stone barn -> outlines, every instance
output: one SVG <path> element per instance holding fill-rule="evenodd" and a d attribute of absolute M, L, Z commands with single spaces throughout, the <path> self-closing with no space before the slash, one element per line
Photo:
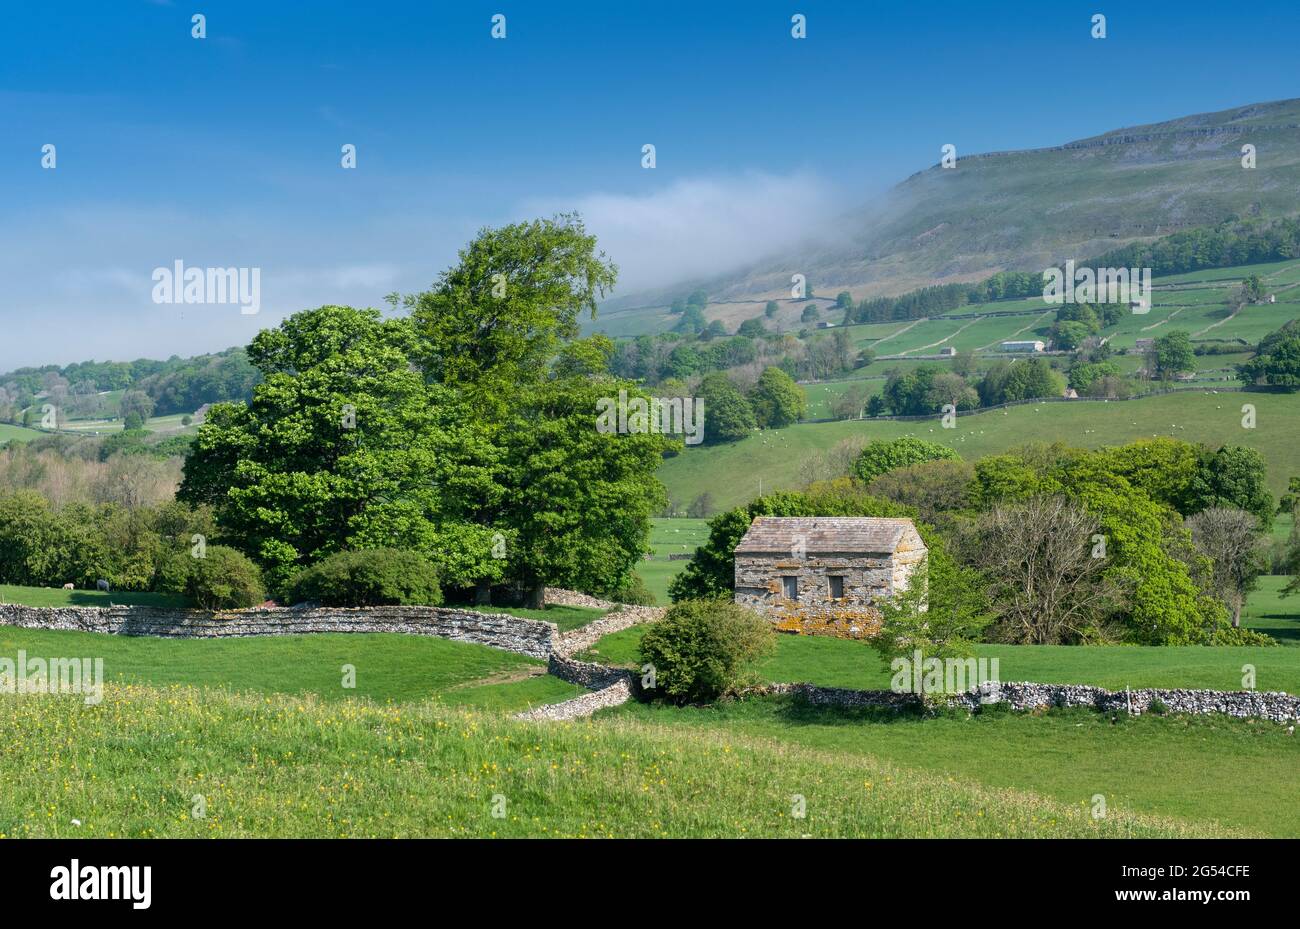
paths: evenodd
<path fill-rule="evenodd" d="M 911 577 L 928 553 L 911 519 L 852 517 L 757 517 L 734 551 L 735 601 L 771 619 L 780 630 L 856 638 L 869 637 L 879 628 L 880 613 L 874 604 L 907 588 Z"/>

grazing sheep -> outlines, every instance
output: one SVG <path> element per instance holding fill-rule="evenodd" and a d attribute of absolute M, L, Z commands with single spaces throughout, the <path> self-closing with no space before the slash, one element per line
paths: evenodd
<path fill-rule="evenodd" d="M 75 590 L 75 585 L 72 583 L 68 583 L 63 586 L 62 590 Z"/>
<path fill-rule="evenodd" d="M 97 590 L 107 592 L 110 590 L 109 582 L 105 579 L 97 579 L 96 586 Z"/>

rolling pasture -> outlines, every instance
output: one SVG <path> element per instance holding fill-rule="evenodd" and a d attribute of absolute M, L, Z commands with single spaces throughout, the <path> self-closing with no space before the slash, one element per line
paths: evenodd
<path fill-rule="evenodd" d="M 737 442 L 718 446 L 697 446 L 663 462 L 658 473 L 673 499 L 689 501 L 707 490 L 722 510 L 744 503 L 758 494 L 760 480 L 765 491 L 798 487 L 801 462 L 811 455 L 826 452 L 842 440 L 855 437 L 868 440 L 915 436 L 949 446 L 969 461 L 1033 441 L 1061 441 L 1076 446 L 1094 448 L 1164 435 L 1211 445 L 1240 444 L 1257 448 L 1268 462 L 1268 487 L 1275 496 L 1283 491 L 1290 476 L 1300 474 L 1300 395 L 1260 393 L 1185 391 L 1125 401 L 1069 401 L 1028 404 L 959 417 L 953 430 L 941 428 L 939 420 L 914 422 L 857 420 L 823 423 L 801 423 L 783 429 L 762 431 Z M 1242 428 L 1241 405 L 1250 402 L 1257 410 L 1257 428 Z"/>

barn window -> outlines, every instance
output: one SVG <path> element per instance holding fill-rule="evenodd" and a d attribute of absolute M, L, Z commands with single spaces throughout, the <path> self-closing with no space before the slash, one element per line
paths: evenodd
<path fill-rule="evenodd" d="M 789 600 L 798 601 L 798 580 L 797 576 L 782 577 L 784 597 Z"/>
<path fill-rule="evenodd" d="M 844 582 L 845 580 L 843 576 L 829 576 L 830 592 L 831 599 L 842 599 L 844 596 Z"/>

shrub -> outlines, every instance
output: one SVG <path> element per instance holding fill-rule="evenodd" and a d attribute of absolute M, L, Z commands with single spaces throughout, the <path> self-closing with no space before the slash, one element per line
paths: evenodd
<path fill-rule="evenodd" d="M 960 460 L 958 454 L 950 448 L 931 441 L 910 437 L 903 437 L 895 440 L 876 440 L 865 446 L 854 465 L 854 474 L 865 484 L 869 484 L 877 477 L 897 469 L 932 460 Z"/>
<path fill-rule="evenodd" d="M 655 679 L 654 695 L 673 703 L 703 703 L 736 691 L 752 681 L 755 664 L 772 650 L 776 633 L 766 619 L 736 604 L 725 600 L 688 600 L 675 604 L 661 621 L 650 626 L 640 642 L 641 660 L 653 666 Z"/>
<path fill-rule="evenodd" d="M 167 589 L 187 596 L 201 609 L 217 610 L 245 608 L 259 604 L 265 599 L 264 586 L 260 571 L 254 563 L 242 553 L 229 547 L 213 545 L 206 548 L 203 557 L 193 557 L 187 553 L 176 556 L 163 573 L 163 584 Z"/>
<path fill-rule="evenodd" d="M 439 605 L 443 600 L 435 567 L 424 557 L 418 553 L 394 549 L 380 548 L 336 553 L 299 573 L 290 585 L 291 599 L 295 602 L 314 601 L 331 606 L 353 607 L 391 605 Z"/>

